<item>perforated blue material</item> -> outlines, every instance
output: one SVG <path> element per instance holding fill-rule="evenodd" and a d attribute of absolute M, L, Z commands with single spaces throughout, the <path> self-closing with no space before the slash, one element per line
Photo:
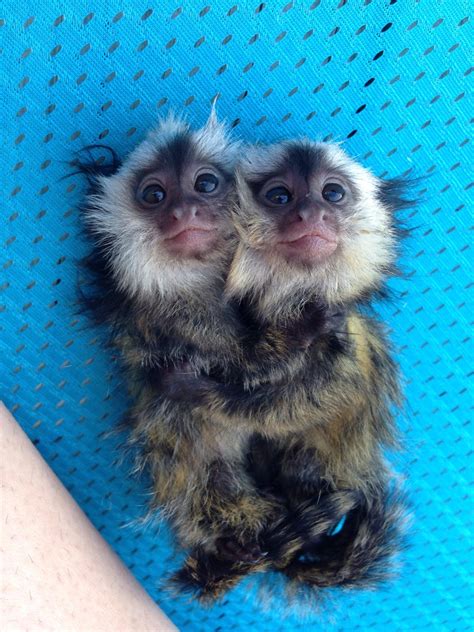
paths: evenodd
<path fill-rule="evenodd" d="M 466 380 L 469 369 L 468 238 L 469 154 L 467 92 L 469 69 L 469 3 L 464 1 L 366 0 L 269 2 L 213 0 L 208 3 L 174 0 L 147 5 L 140 0 L 17 2 L 4 0 L 1 34 L 5 56 L 2 78 L 2 143 L 7 149 L 0 174 L 5 205 L 2 227 L 1 329 L 2 395 L 31 438 L 100 531 L 156 600 L 182 630 L 383 630 L 470 630 L 469 604 L 473 596 L 468 522 L 473 508 L 469 496 L 471 443 L 470 402 Z M 416 229 L 406 246 L 404 261 L 407 278 L 394 283 L 395 301 L 382 309 L 390 325 L 406 381 L 407 409 L 400 422 L 406 441 L 406 453 L 393 457 L 400 472 L 407 477 L 415 517 L 400 579 L 374 593 L 334 594 L 329 609 L 304 621 L 294 612 L 282 613 L 276 600 L 262 613 L 252 580 L 237 587 L 222 603 L 208 610 L 162 593 L 156 581 L 177 565 L 166 529 L 131 525 L 144 511 L 147 484 L 129 479 L 126 463 L 118 463 L 117 439 L 103 437 L 125 410 L 126 396 L 112 357 L 100 347 L 100 332 L 90 330 L 74 310 L 77 259 L 85 253 L 77 207 L 84 188 L 78 177 L 62 180 L 74 152 L 86 144 L 103 141 L 125 155 L 168 108 L 186 112 L 193 125 L 206 120 L 212 96 L 219 94 L 218 114 L 228 119 L 243 138 L 270 141 L 295 134 L 344 142 L 346 150 L 381 176 L 411 172 L 428 177 L 417 187 L 423 200 L 417 210 L 407 214 L 408 224 Z"/>

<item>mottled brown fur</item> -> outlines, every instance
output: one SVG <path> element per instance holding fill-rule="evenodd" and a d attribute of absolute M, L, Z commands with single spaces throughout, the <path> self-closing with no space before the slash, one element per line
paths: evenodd
<path fill-rule="evenodd" d="M 323 568 L 316 566 L 299 573 L 298 553 L 316 541 L 347 511 L 367 511 L 367 523 L 384 524 L 383 510 L 371 515 L 372 497 L 384 497 L 388 475 L 380 449 L 395 439 L 390 408 L 399 398 L 396 372 L 382 327 L 359 310 L 358 298 L 366 300 L 382 283 L 394 250 L 391 242 L 384 245 L 391 254 L 378 257 L 377 269 L 364 272 L 356 287 L 348 281 L 355 272 L 345 270 L 344 293 L 339 297 L 337 279 L 326 285 L 319 277 L 313 289 L 310 270 L 300 270 L 294 279 L 291 267 L 259 256 L 270 221 L 260 222 L 242 171 L 239 176 L 239 206 L 231 186 L 227 198 L 216 207 L 225 226 L 233 207 L 235 224 L 242 241 L 238 245 L 230 227 L 208 261 L 178 262 L 169 259 L 151 240 L 150 252 L 145 250 L 138 229 L 126 242 L 122 231 L 136 221 L 133 208 L 125 203 L 129 184 L 147 161 L 154 165 L 164 146 L 178 135 L 181 142 L 194 142 L 185 125 L 165 124 L 164 141 L 156 134 L 121 170 L 96 176 L 85 210 L 85 223 L 94 247 L 88 262 L 98 290 L 87 300 L 97 320 L 110 326 L 112 345 L 120 352 L 134 402 L 129 414 L 129 441 L 137 450 L 137 469 L 147 469 L 152 475 L 152 508 L 160 508 L 172 523 L 180 544 L 194 550 L 177 582 L 198 588 L 201 596 L 217 595 L 248 572 L 273 566 L 295 579 L 327 585 L 345 569 L 355 578 L 355 569 L 338 555 Z M 199 158 L 212 146 L 216 123 L 199 138 Z M 229 552 L 240 548 L 243 561 L 247 551 L 257 551 L 254 564 L 227 559 Z M 365 546 L 364 569 L 378 560 L 379 549 Z M 223 148 L 211 160 L 215 166 L 221 157 L 227 170 L 232 162 Z M 262 470 L 275 471 L 262 485 L 250 457 Z M 360 530 L 344 541 L 348 551 L 360 537 Z M 116 210 L 124 216 L 119 230 L 113 221 Z M 134 268 L 125 274 L 126 257 L 132 257 Z M 136 262 L 144 260 L 143 280 Z M 141 218 L 146 232 L 154 230 Z M 91 177 L 91 165 L 82 168 Z M 354 261 L 351 251 L 344 261 Z"/>
<path fill-rule="evenodd" d="M 191 564 L 193 576 L 181 575 L 182 584 L 194 588 L 203 599 L 229 586 L 233 572 L 235 580 L 248 572 L 273 565 L 287 574 L 292 581 L 324 586 L 343 584 L 363 585 L 375 579 L 370 570 L 377 568 L 380 578 L 381 560 L 387 561 L 396 545 L 401 504 L 387 502 L 390 473 L 383 457 L 383 447 L 397 443 L 392 409 L 401 403 L 397 369 L 391 357 L 389 341 L 380 323 L 367 313 L 367 304 L 392 272 L 396 254 L 397 231 L 393 211 L 405 204 L 400 198 L 384 199 L 384 184 L 350 160 L 339 149 L 304 142 L 295 142 L 268 150 L 256 148 L 238 175 L 239 206 L 235 208 L 234 221 L 241 240 L 232 262 L 226 288 L 226 296 L 246 306 L 246 314 L 252 314 L 254 329 L 265 333 L 250 354 L 243 354 L 240 364 L 241 386 L 221 379 L 219 384 L 200 377 L 201 387 L 195 406 L 212 412 L 215 421 L 229 429 L 229 441 L 237 424 L 246 430 L 250 445 L 253 434 L 260 437 L 252 462 L 258 463 L 257 482 L 265 468 L 273 473 L 259 488 L 278 497 L 290 515 L 297 515 L 304 503 L 317 507 L 320 496 L 350 490 L 363 496 L 358 512 L 365 514 L 343 545 L 344 553 L 328 555 L 324 564 L 299 564 L 296 554 L 311 537 L 295 523 L 287 535 L 286 544 L 293 543 L 294 560 L 285 557 L 284 549 L 244 570 L 241 566 L 225 569 L 215 561 L 219 573 L 208 582 L 205 568 L 212 575 L 213 564 L 197 551 Z M 284 174 L 286 169 L 300 169 L 310 186 L 319 168 L 330 174 L 333 169 L 352 189 L 352 207 L 342 209 L 340 248 L 330 260 L 312 267 L 279 259 L 275 217 L 282 227 L 280 210 L 265 212 L 257 199 L 259 187 L 275 173 Z M 329 527 L 323 513 L 311 524 L 315 530 Z M 261 537 L 262 549 L 268 552 L 270 537 L 264 531 Z M 363 250 L 356 257 L 354 242 Z M 372 533 L 373 541 L 365 535 L 365 531 Z"/>
<path fill-rule="evenodd" d="M 92 276 L 92 286 L 84 289 L 84 303 L 96 321 L 109 327 L 111 345 L 119 352 L 134 403 L 128 415 L 129 443 L 136 448 L 136 470 L 149 470 L 152 478 L 152 508 L 160 508 L 170 519 L 182 546 L 201 546 L 216 553 L 216 543 L 223 538 L 255 542 L 258 533 L 277 511 L 274 500 L 258 493 L 246 469 L 245 431 L 235 427 L 230 442 L 225 425 L 216 424 L 210 411 L 195 407 L 192 401 L 180 401 L 164 394 L 168 373 L 184 363 L 189 375 L 207 374 L 215 367 L 222 367 L 224 379 L 228 366 L 239 363 L 244 333 L 232 308 L 223 302 L 225 275 L 236 247 L 230 208 L 235 204 L 234 169 L 237 147 L 213 115 L 203 130 L 193 131 L 184 122 L 171 118 L 164 122 L 121 164 L 112 151 L 113 165 L 79 161 L 76 166 L 89 178 L 90 190 L 83 211 L 84 225 L 93 249 L 85 264 Z M 166 248 L 164 228 L 173 225 L 173 195 L 178 201 L 180 211 L 199 205 L 200 216 L 206 213 L 213 222 L 215 238 L 211 250 L 197 257 L 176 257 Z M 220 176 L 223 193 L 205 198 L 193 192 L 193 182 L 185 181 L 188 198 L 180 198 L 179 178 L 190 178 L 199 166 Z M 138 197 L 144 172 L 148 181 L 170 184 L 165 208 L 143 208 Z"/>

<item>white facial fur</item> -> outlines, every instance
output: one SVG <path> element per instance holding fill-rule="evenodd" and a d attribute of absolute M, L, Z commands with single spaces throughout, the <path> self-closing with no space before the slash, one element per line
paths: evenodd
<path fill-rule="evenodd" d="M 380 181 L 369 171 L 348 157 L 339 146 L 302 140 L 284 143 L 266 148 L 255 146 L 249 150 L 238 168 L 237 181 L 239 208 L 235 214 L 235 224 L 241 240 L 232 265 L 227 285 L 227 293 L 232 296 L 240 296 L 252 291 L 258 297 L 262 314 L 276 313 L 284 317 L 285 297 L 300 297 L 302 306 L 307 300 L 318 298 L 330 305 L 340 305 L 361 296 L 364 292 L 376 289 L 389 271 L 396 258 L 396 240 L 392 225 L 391 211 L 379 201 Z M 360 198 L 339 221 L 339 243 L 335 252 L 326 259 L 310 267 L 287 262 L 271 244 L 272 226 L 271 216 L 265 215 L 253 195 L 248 183 L 261 181 L 262 175 L 281 170 L 282 161 L 290 147 L 305 146 L 322 153 L 326 167 L 333 168 L 345 174 Z"/>
<path fill-rule="evenodd" d="M 231 240 L 217 249 L 205 261 L 171 260 L 160 244 L 160 236 L 148 220 L 137 211 L 133 191 L 136 173 L 151 166 L 160 150 L 178 134 L 189 133 L 192 145 L 203 159 L 221 166 L 228 171 L 232 171 L 237 157 L 238 143 L 230 139 L 226 127 L 218 122 L 213 110 L 207 124 L 200 130 L 190 131 L 188 124 L 172 115 L 162 121 L 130 155 L 115 174 L 107 177 L 101 176 L 97 178 L 97 192 L 89 197 L 84 219 L 99 242 L 105 245 L 110 267 L 120 289 L 131 295 L 146 298 L 181 293 L 196 293 L 224 274 L 223 263 L 228 257 Z"/>

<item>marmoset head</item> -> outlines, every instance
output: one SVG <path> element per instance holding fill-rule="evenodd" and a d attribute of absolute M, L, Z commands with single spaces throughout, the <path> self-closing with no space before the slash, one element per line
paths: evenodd
<path fill-rule="evenodd" d="M 406 205 L 398 195 L 396 181 L 382 181 L 350 158 L 336 145 L 297 140 L 266 147 L 256 146 L 249 148 L 238 169 L 237 182 L 239 205 L 234 219 L 241 242 L 229 279 L 230 293 L 238 294 L 246 288 L 269 295 L 273 286 L 276 302 L 281 301 L 286 293 L 294 294 L 300 290 L 307 293 L 308 298 L 317 298 L 327 304 L 343 304 L 376 290 L 393 268 L 397 250 L 397 231 L 393 213 L 397 207 Z"/>
<path fill-rule="evenodd" d="M 158 125 L 112 174 L 106 174 L 103 169 L 95 173 L 91 166 L 78 165 L 88 174 L 92 187 L 85 209 L 85 223 L 119 288 L 128 295 L 145 297 L 173 292 L 196 291 L 205 283 L 211 283 L 216 274 L 222 276 L 224 264 L 229 258 L 235 242 L 230 208 L 235 196 L 234 167 L 238 145 L 231 141 L 225 128 L 212 113 L 208 123 L 201 129 L 193 132 L 184 121 L 170 117 Z"/>

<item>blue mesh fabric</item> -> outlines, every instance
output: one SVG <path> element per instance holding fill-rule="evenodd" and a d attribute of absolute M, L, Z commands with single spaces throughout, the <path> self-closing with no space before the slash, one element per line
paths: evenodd
<path fill-rule="evenodd" d="M 470 192 L 467 86 L 469 71 L 469 3 L 465 1 L 368 0 L 212 1 L 171 0 L 148 5 L 140 0 L 18 2 L 3 0 L 2 143 L 6 150 L 0 177 L 4 202 L 0 291 L 2 397 L 89 517 L 141 582 L 182 630 L 408 630 L 470 630 L 469 604 L 472 597 L 472 561 L 468 525 L 472 507 L 469 496 L 471 442 L 470 401 L 466 380 L 469 369 L 468 196 Z M 276 597 L 263 611 L 256 598 L 259 581 L 249 579 L 231 592 L 223 603 L 209 609 L 164 594 L 156 581 L 177 565 L 166 528 L 136 523 L 146 505 L 146 482 L 129 479 L 126 462 L 119 462 L 118 439 L 103 436 L 123 414 L 127 398 L 113 359 L 100 345 L 101 332 L 90 330 L 75 312 L 76 262 L 87 249 L 81 238 L 77 205 L 85 188 L 78 177 L 62 180 L 74 151 L 89 143 L 105 142 L 124 155 L 169 108 L 185 113 L 194 125 L 206 120 L 211 98 L 219 92 L 219 111 L 243 138 L 269 141 L 298 134 L 343 142 L 345 149 L 380 175 L 392 176 L 409 171 L 427 177 L 418 187 L 423 203 L 405 218 L 415 230 L 404 251 L 406 278 L 393 284 L 395 300 L 381 309 L 390 325 L 406 384 L 407 408 L 400 420 L 406 451 L 392 457 L 399 472 L 406 477 L 415 516 L 400 578 L 373 593 L 333 594 L 329 607 L 302 620 L 298 613 L 284 610 Z"/>

